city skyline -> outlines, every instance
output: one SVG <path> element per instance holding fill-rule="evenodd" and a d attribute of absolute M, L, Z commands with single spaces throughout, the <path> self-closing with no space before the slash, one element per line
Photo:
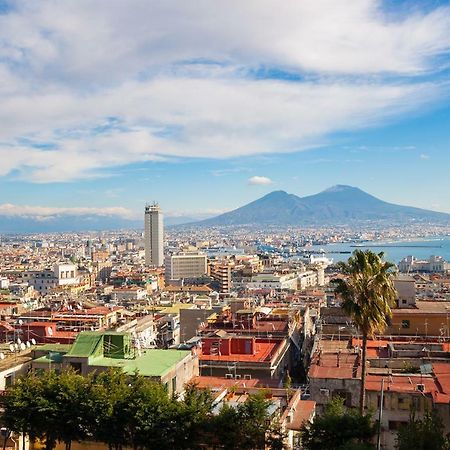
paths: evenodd
<path fill-rule="evenodd" d="M 450 12 L 449 2 L 345 2 L 345 6 L 331 2 L 286 2 L 273 16 L 274 2 L 218 5 L 172 2 L 163 6 L 155 2 L 116 4 L 108 9 L 106 2 L 78 2 L 72 5 L 44 1 L 37 4 L 0 0 L 0 119 L 0 217 L 31 217 L 45 219 L 59 215 L 108 215 L 113 217 L 140 219 L 144 203 L 156 198 L 166 216 L 207 217 L 231 210 L 276 189 L 305 197 L 337 184 L 353 185 L 392 203 L 450 212 L 449 152 L 450 122 L 449 92 Z"/>

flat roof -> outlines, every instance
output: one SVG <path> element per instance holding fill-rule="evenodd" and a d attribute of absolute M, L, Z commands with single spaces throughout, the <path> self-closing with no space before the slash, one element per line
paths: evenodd
<path fill-rule="evenodd" d="M 226 361 L 249 362 L 270 362 L 276 351 L 282 343 L 282 340 L 278 340 L 274 342 L 261 342 L 257 340 L 254 346 L 256 350 L 255 353 L 249 354 L 237 354 L 233 353 L 229 355 L 222 355 L 200 354 L 198 358 L 202 361 Z"/>
<path fill-rule="evenodd" d="M 69 344 L 49 343 L 46 344 L 41 345 L 37 345 L 39 346 L 33 348 L 33 350 L 45 351 L 54 352 L 58 352 L 67 353 L 73 345 Z"/>
<path fill-rule="evenodd" d="M 197 309 L 194 304 L 190 303 L 189 304 L 183 303 L 179 303 L 181 304 L 175 304 L 169 307 L 162 308 L 159 312 L 161 314 L 179 314 L 180 310 L 183 309 Z"/>
<path fill-rule="evenodd" d="M 435 301 L 417 300 L 415 303 L 415 307 L 411 308 L 396 308 L 392 309 L 393 315 L 405 315 L 414 314 L 412 315 L 421 314 L 444 314 L 450 313 L 450 301 Z"/>
<path fill-rule="evenodd" d="M 93 358 L 89 365 L 92 367 L 112 367 L 121 368 L 126 374 L 133 374 L 137 372 L 141 375 L 151 377 L 160 377 L 162 376 L 185 358 L 191 354 L 191 351 L 182 350 L 148 349 L 134 359 L 124 359 L 101 357 Z"/>

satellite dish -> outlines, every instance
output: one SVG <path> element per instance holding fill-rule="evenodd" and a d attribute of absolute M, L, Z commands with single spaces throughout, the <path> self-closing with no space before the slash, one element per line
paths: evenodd
<path fill-rule="evenodd" d="M 31 347 L 30 341 L 27 341 L 26 343 L 26 347 L 29 348 Z"/>
<path fill-rule="evenodd" d="M 20 324 L 18 325 L 22 325 L 23 324 L 23 320 L 19 319 L 18 323 Z"/>
<path fill-rule="evenodd" d="M 49 336 L 53 336 L 53 331 L 51 327 L 48 327 L 47 329 Z"/>
<path fill-rule="evenodd" d="M 19 347 L 17 343 L 14 344 L 15 351 L 18 351 L 19 349 Z"/>
<path fill-rule="evenodd" d="M 22 342 L 20 338 L 17 338 L 17 344 L 19 344 L 19 346 Z"/>
<path fill-rule="evenodd" d="M 11 352 L 15 352 L 15 348 L 13 344 L 10 344 L 9 348 Z"/>
<path fill-rule="evenodd" d="M 31 344 L 34 345 L 36 345 L 36 341 L 33 337 L 31 340 Z"/>
<path fill-rule="evenodd" d="M 4 360 L 5 359 L 5 355 L 2 351 L 0 354 L 0 360 Z"/>
<path fill-rule="evenodd" d="M 26 345 L 23 343 L 21 343 L 20 346 L 20 348 L 22 351 L 26 349 Z"/>

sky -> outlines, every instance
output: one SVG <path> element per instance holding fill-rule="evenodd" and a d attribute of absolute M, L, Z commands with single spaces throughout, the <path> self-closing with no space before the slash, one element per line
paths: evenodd
<path fill-rule="evenodd" d="M 445 1 L 303 0 L 152 1 L 130 0 L 54 0 L 24 1 L 0 0 L 0 218 L 99 214 L 128 218 L 141 218 L 145 202 L 158 201 L 167 216 L 205 217 L 233 209 L 276 189 L 303 196 L 313 194 L 336 184 L 353 185 L 390 202 L 450 212 L 450 3 Z"/>

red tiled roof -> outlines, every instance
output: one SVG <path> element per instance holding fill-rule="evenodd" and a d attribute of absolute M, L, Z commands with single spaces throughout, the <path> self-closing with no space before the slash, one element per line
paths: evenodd
<path fill-rule="evenodd" d="M 304 422 L 311 420 L 312 417 L 315 411 L 316 402 L 311 400 L 301 400 L 297 403 L 293 417 L 291 421 L 287 426 L 288 429 L 296 430 L 300 430 Z"/>
<path fill-rule="evenodd" d="M 434 379 L 428 376 L 412 375 L 395 375 L 397 374 L 389 376 L 377 375 L 367 375 L 366 382 L 366 390 L 371 391 L 381 391 L 381 384 L 383 377 L 385 380 L 384 387 L 385 391 L 399 392 L 408 393 L 417 392 L 417 385 L 422 383 L 425 387 L 423 393 L 426 394 L 432 394 L 440 391 Z"/>
<path fill-rule="evenodd" d="M 338 353 L 326 354 L 322 354 L 320 357 L 320 364 L 316 364 L 319 360 L 319 356 L 317 354 L 313 359 L 308 375 L 311 378 L 318 378 L 325 379 L 329 378 L 336 379 L 345 379 L 360 378 L 360 369 L 359 364 L 357 361 L 358 355 L 351 353 L 342 352 L 339 357 L 339 368 L 338 365 Z M 357 363 L 356 372 L 355 371 L 355 366 Z"/>
<path fill-rule="evenodd" d="M 260 383 L 260 380 L 256 378 L 253 378 L 249 380 L 242 379 L 238 380 L 234 379 L 228 379 L 220 377 L 208 376 L 196 376 L 191 380 L 200 388 L 209 388 L 213 389 L 215 388 L 219 389 L 228 388 L 233 386 L 242 387 L 240 388 L 249 387 L 255 387 L 259 384 L 267 384 L 265 383 Z"/>
<path fill-rule="evenodd" d="M 269 362 L 272 358 L 277 348 L 281 343 L 281 341 L 273 342 L 261 342 L 257 341 L 255 345 L 256 352 L 253 354 L 241 354 L 219 355 L 207 355 L 199 354 L 199 360 L 220 361 L 227 361 L 250 362 Z"/>

